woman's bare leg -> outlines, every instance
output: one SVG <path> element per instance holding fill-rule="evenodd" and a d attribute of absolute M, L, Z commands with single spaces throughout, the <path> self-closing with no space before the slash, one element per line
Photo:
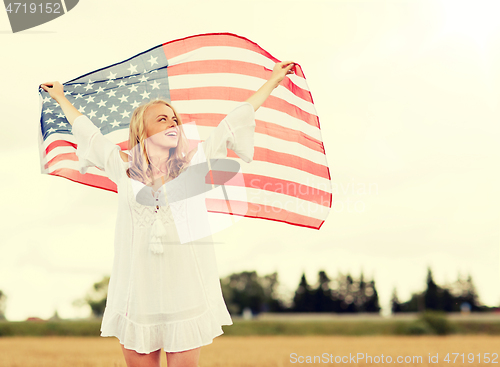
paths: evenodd
<path fill-rule="evenodd" d="M 181 352 L 166 352 L 167 360 L 167 367 L 198 367 L 198 363 L 201 351 L 201 347 Z"/>
<path fill-rule="evenodd" d="M 127 366 L 128 367 L 160 367 L 160 363 L 161 349 L 155 351 L 148 354 L 143 354 L 139 353 L 134 350 L 125 349 L 125 348 L 120 342 Z"/>

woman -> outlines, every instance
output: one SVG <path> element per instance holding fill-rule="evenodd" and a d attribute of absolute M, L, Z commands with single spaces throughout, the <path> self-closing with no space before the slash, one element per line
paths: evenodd
<path fill-rule="evenodd" d="M 221 325 L 231 325 L 232 321 L 222 297 L 213 244 L 199 241 L 196 232 L 202 224 L 201 220 L 181 217 L 187 200 L 174 202 L 171 192 L 167 198 L 167 182 L 174 180 L 189 166 L 215 158 L 226 157 L 228 147 L 247 163 L 253 159 L 254 113 L 287 75 L 293 72 L 294 62 L 288 61 L 275 64 L 269 80 L 255 93 L 226 116 L 205 141 L 189 152 L 181 121 L 172 105 L 165 101 L 155 100 L 137 108 L 131 118 L 129 136 L 129 156 L 103 136 L 98 128 L 66 99 L 62 85 L 56 81 L 40 85 L 59 104 L 72 128 L 77 144 L 77 154 L 82 174 L 91 166 L 103 168 L 107 176 L 118 185 L 119 203 L 115 234 L 115 253 L 106 306 L 101 327 L 101 336 L 114 336 L 118 338 L 128 367 L 160 366 L 161 347 L 166 351 L 168 367 L 197 367 L 201 346 L 212 343 L 213 339 L 223 333 Z M 202 196 L 197 195 L 197 205 Z"/>

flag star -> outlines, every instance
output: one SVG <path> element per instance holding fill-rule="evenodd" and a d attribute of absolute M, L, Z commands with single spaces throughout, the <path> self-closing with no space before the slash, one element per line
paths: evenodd
<path fill-rule="evenodd" d="M 79 93 L 76 97 L 75 95 L 75 100 L 80 99 L 78 98 L 83 98 L 83 95 Z"/>
<path fill-rule="evenodd" d="M 100 118 L 97 119 L 101 120 L 101 123 L 104 123 L 102 122 L 107 121 L 108 116 L 107 116 L 103 114 Z"/>
<path fill-rule="evenodd" d="M 89 117 L 94 118 L 96 115 L 96 111 L 92 110 L 91 111 L 88 115 Z"/>
<path fill-rule="evenodd" d="M 130 66 L 127 70 L 131 71 L 130 72 L 130 74 L 137 73 L 137 65 L 134 65 L 130 64 Z"/>
<path fill-rule="evenodd" d="M 110 112 L 116 112 L 118 111 L 118 107 L 113 104 L 113 106 L 108 108 L 110 109 Z"/>
<path fill-rule="evenodd" d="M 88 90 L 93 88 L 93 84 L 89 84 L 91 83 L 87 84 L 87 86 L 83 87 L 87 90 L 88 92 Z"/>
<path fill-rule="evenodd" d="M 159 86 L 161 83 L 159 83 L 155 80 L 152 85 L 152 89 L 160 89 Z"/>
<path fill-rule="evenodd" d="M 149 73 L 156 73 L 159 71 L 156 69 L 154 70 L 149 71 Z"/>
<path fill-rule="evenodd" d="M 145 92 L 140 95 L 144 98 L 142 99 L 145 99 L 149 98 L 150 93 L 149 93 L 145 91 L 143 91 Z"/>
<path fill-rule="evenodd" d="M 114 97 L 116 95 L 116 91 L 112 90 L 111 90 L 107 93 L 108 95 L 108 97 Z"/>
<path fill-rule="evenodd" d="M 114 128 L 118 126 L 119 126 L 120 122 L 116 121 L 116 118 L 111 124 L 112 127 Z"/>
<path fill-rule="evenodd" d="M 67 95 L 72 93 L 69 91 L 64 91 L 64 95 Z"/>
<path fill-rule="evenodd" d="M 64 128 L 68 125 L 67 124 L 61 121 L 58 125 L 59 127 Z"/>
<path fill-rule="evenodd" d="M 126 85 L 126 82 L 123 80 L 122 80 L 118 83 L 118 87 L 122 87 Z"/>
<path fill-rule="evenodd" d="M 98 106 L 101 107 L 105 107 L 106 103 L 104 100 L 102 100 L 96 104 L 100 105 Z"/>
<path fill-rule="evenodd" d="M 145 82 L 148 80 L 148 76 L 147 78 L 144 74 L 139 80 L 141 82 Z"/>
<path fill-rule="evenodd" d="M 129 88 L 130 90 L 130 92 L 137 92 L 137 87 L 138 89 L 137 85 L 133 85 Z"/>
<path fill-rule="evenodd" d="M 95 92 L 99 93 L 104 91 L 104 88 L 103 87 L 99 87 L 97 91 Z"/>
<path fill-rule="evenodd" d="M 131 103 L 131 105 L 134 109 L 137 108 L 140 104 L 140 102 L 134 101 L 135 102 Z"/>
<path fill-rule="evenodd" d="M 78 108 L 78 111 L 83 114 L 85 110 L 86 106 L 82 106 Z"/>
<path fill-rule="evenodd" d="M 83 84 L 75 84 L 74 87 L 76 88 L 81 86 Z"/>
<path fill-rule="evenodd" d="M 46 114 L 51 113 L 54 111 L 52 109 L 48 108 L 43 112 Z"/>
<path fill-rule="evenodd" d="M 89 96 L 87 99 L 87 103 L 94 102 L 94 97 L 93 96 Z"/>
<path fill-rule="evenodd" d="M 146 60 L 151 64 L 151 67 L 156 64 L 158 64 L 157 60 L 156 62 L 157 58 L 158 57 L 155 57 L 153 58 L 152 54 L 150 60 Z"/>
<path fill-rule="evenodd" d="M 129 102 L 127 101 L 128 97 L 129 96 L 122 95 L 122 97 L 118 98 L 122 103 L 125 102 Z"/>
<path fill-rule="evenodd" d="M 123 112 L 119 114 L 121 114 L 123 118 L 125 118 L 129 117 L 130 113 L 131 112 L 127 112 L 126 110 Z"/>
<path fill-rule="evenodd" d="M 57 130 L 51 127 L 47 132 L 50 133 L 54 132 Z"/>
<path fill-rule="evenodd" d="M 113 74 L 110 70 L 110 73 L 108 77 L 107 76 L 108 80 L 109 78 L 108 83 L 111 82 L 112 82 L 112 80 L 116 79 L 116 77 L 117 73 L 115 73 Z"/>
<path fill-rule="evenodd" d="M 46 103 L 50 101 L 51 99 L 52 98 L 48 96 L 43 98 L 43 103 Z"/>
<path fill-rule="evenodd" d="M 65 118 L 65 115 L 61 113 L 60 113 L 56 116 L 59 118 Z"/>
<path fill-rule="evenodd" d="M 46 121 L 47 123 L 48 124 L 53 122 L 56 121 L 51 118 Z"/>

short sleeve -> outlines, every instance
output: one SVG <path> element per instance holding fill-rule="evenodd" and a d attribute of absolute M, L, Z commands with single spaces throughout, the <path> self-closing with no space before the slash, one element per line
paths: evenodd
<path fill-rule="evenodd" d="M 253 160 L 254 150 L 255 114 L 253 106 L 247 102 L 242 102 L 227 115 L 211 133 L 207 139 L 200 143 L 207 159 L 227 158 L 227 148 L 232 150 L 244 161 L 248 163 Z"/>
<path fill-rule="evenodd" d="M 74 120 L 72 127 L 72 133 L 75 138 L 77 146 L 76 154 L 79 161 L 79 172 L 84 175 L 89 167 L 96 167 L 104 171 L 113 182 L 117 183 L 121 176 L 124 170 L 123 161 L 120 155 L 121 148 L 104 137 L 98 127 L 94 125 L 88 117 L 81 115 Z"/>

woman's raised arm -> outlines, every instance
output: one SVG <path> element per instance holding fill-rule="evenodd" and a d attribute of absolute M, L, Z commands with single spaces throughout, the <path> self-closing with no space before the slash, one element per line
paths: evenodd
<path fill-rule="evenodd" d="M 74 120 L 78 117 L 82 115 L 69 101 L 65 96 L 63 86 L 58 82 L 48 82 L 40 85 L 41 88 L 48 92 L 51 97 L 58 103 L 66 116 L 67 119 L 70 124 L 73 125 Z"/>
<path fill-rule="evenodd" d="M 294 62 L 290 61 L 286 61 L 275 64 L 272 74 L 269 80 L 256 92 L 252 96 L 245 101 L 249 103 L 253 106 L 255 112 L 262 105 L 272 92 L 281 82 L 287 74 L 292 74 L 293 72 L 291 69 L 295 66 Z"/>

